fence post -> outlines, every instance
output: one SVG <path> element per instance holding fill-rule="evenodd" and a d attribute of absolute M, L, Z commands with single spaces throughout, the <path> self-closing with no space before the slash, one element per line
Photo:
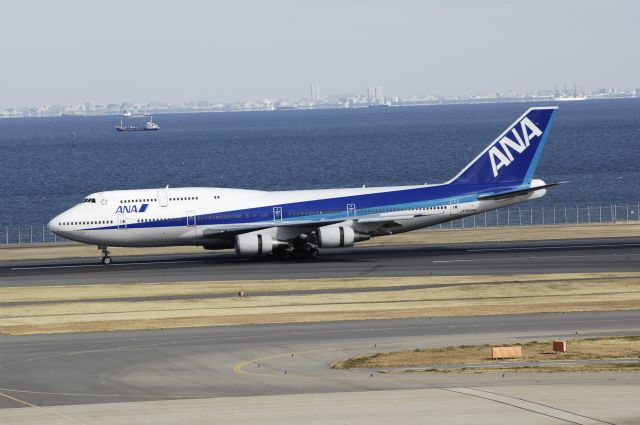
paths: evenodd
<path fill-rule="evenodd" d="M 590 216 L 590 206 L 587 206 L 587 213 L 588 221 L 589 225 L 591 223 Z"/>
<path fill-rule="evenodd" d="M 530 208 L 530 227 L 533 226 L 533 208 Z"/>
<path fill-rule="evenodd" d="M 568 224 L 567 219 L 567 208 L 565 204 L 564 209 L 564 220 L 565 224 Z"/>
<path fill-rule="evenodd" d="M 54 232 L 54 242 L 57 243 L 57 236 Z"/>
<path fill-rule="evenodd" d="M 496 209 L 496 227 L 499 227 L 499 209 Z"/>
<path fill-rule="evenodd" d="M 578 208 L 580 207 L 576 206 L 576 224 L 579 224 L 579 210 Z"/>
<path fill-rule="evenodd" d="M 22 244 L 21 243 L 21 228 L 19 225 L 18 230 L 18 245 Z"/>
<path fill-rule="evenodd" d="M 6 243 L 8 246 L 9 242 L 9 226 L 6 226 Z"/>
<path fill-rule="evenodd" d="M 476 228 L 476 215 L 473 215 L 473 227 Z"/>
<path fill-rule="evenodd" d="M 487 213 L 485 210 L 484 215 L 484 226 L 486 229 L 487 225 Z"/>
<path fill-rule="evenodd" d="M 507 227 L 510 227 L 510 208 L 507 208 Z"/>
<path fill-rule="evenodd" d="M 629 219 L 629 206 L 627 202 L 626 207 L 626 220 L 628 223 Z"/>
<path fill-rule="evenodd" d="M 556 222 L 556 208 L 554 205 L 553 210 L 553 223 L 555 226 Z"/>
<path fill-rule="evenodd" d="M 542 220 L 542 225 L 546 224 L 545 223 L 544 211 L 544 207 L 541 208 Z"/>
<path fill-rule="evenodd" d="M 519 222 L 519 226 L 522 226 L 521 208 L 522 207 L 518 207 L 518 212 Z"/>
<path fill-rule="evenodd" d="M 599 208 L 599 222 L 602 223 L 602 205 L 600 205 Z"/>
<path fill-rule="evenodd" d="M 31 225 L 30 228 L 30 244 L 33 244 L 33 225 Z"/>
<path fill-rule="evenodd" d="M 42 226 L 42 243 L 46 242 L 45 241 L 45 226 Z"/>

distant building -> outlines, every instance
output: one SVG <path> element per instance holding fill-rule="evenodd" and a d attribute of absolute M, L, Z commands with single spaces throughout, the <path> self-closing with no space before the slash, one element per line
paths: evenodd
<path fill-rule="evenodd" d="M 320 85 L 317 83 L 315 83 L 311 85 L 311 96 L 310 98 L 312 102 L 316 102 L 320 101 L 321 97 L 320 96 Z"/>
<path fill-rule="evenodd" d="M 375 97 L 376 101 L 381 102 L 385 101 L 384 100 L 384 97 L 382 93 L 382 87 L 378 86 L 376 87 L 375 88 Z"/>
<path fill-rule="evenodd" d="M 369 87 L 367 90 L 367 101 L 370 103 L 383 103 L 385 99 L 382 93 L 382 87 L 378 86 L 376 87 Z"/>
<path fill-rule="evenodd" d="M 367 90 L 367 100 L 368 102 L 372 102 L 375 101 L 375 88 L 373 87 L 369 87 Z"/>

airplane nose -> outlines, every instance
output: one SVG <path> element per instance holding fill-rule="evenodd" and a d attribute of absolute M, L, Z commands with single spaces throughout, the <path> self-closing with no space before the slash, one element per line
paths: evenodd
<path fill-rule="evenodd" d="M 61 216 L 57 216 L 52 219 L 52 221 L 51 219 L 47 225 L 48 230 L 53 233 L 57 233 L 59 231 L 60 227 L 59 223 L 60 219 L 58 218 Z"/>

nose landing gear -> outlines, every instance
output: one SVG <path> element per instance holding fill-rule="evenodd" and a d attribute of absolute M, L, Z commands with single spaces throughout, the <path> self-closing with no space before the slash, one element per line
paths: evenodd
<path fill-rule="evenodd" d="M 109 255 L 110 253 L 107 246 L 99 246 L 99 248 L 102 252 L 102 255 L 101 260 L 102 264 L 108 265 L 112 263 L 112 259 Z"/>

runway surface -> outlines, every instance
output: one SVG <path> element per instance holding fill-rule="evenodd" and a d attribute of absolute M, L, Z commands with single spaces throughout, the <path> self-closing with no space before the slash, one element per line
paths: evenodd
<path fill-rule="evenodd" d="M 589 422 L 588 415 L 599 412 L 588 401 L 608 388 L 613 395 L 602 403 L 612 411 L 605 417 L 636 417 L 625 398 L 640 395 L 640 373 L 585 373 L 381 374 L 376 370 L 331 370 L 331 363 L 356 355 L 415 348 L 614 335 L 639 335 L 640 315 L 637 311 L 580 313 L 380 320 L 97 333 L 0 337 L 0 422 L 6 419 L 12 423 L 136 423 L 210 423 L 211 418 L 225 418 L 234 423 L 248 423 L 247 418 L 262 417 L 266 423 L 298 423 L 299 413 L 291 404 L 306 403 L 308 418 L 326 418 L 325 412 L 345 409 L 345 397 L 362 401 L 326 423 L 341 423 L 352 414 L 352 423 L 374 423 L 388 411 L 390 420 L 405 419 L 407 424 L 419 419 L 418 411 L 441 418 L 444 423 L 478 423 L 453 414 L 471 406 L 495 424 L 497 411 L 504 423 L 623 423 L 598 421 Z M 606 239 L 437 245 L 377 246 L 324 251 L 318 259 L 282 261 L 271 258 L 241 259 L 230 253 L 117 257 L 111 266 L 99 265 L 97 259 L 0 262 L 0 285 L 6 286 L 220 280 L 360 277 L 626 271 L 640 271 L 640 238 L 610 238 Z M 545 393 L 559 403 L 536 404 L 526 400 L 544 400 Z M 498 393 L 521 394 L 505 404 Z M 308 291 L 303 287 L 290 291 L 293 296 Z M 28 405 L 46 407 L 33 409 L 9 409 Z M 522 406 L 502 411 L 509 403 Z M 381 402 L 397 408 L 382 409 Z M 237 416 L 241 411 L 253 416 Z M 388 290 L 382 285 L 374 291 Z M 92 419 L 79 422 L 76 417 Z"/>
<path fill-rule="evenodd" d="M 360 247 L 322 251 L 321 256 L 315 259 L 282 261 L 269 257 L 258 259 L 239 259 L 232 253 L 205 253 L 197 255 L 173 255 L 126 257 L 114 257 L 114 264 L 107 266 L 100 264 L 98 259 L 29 261 L 15 262 L 0 262 L 0 282 L 4 286 L 182 281 L 266 279 L 297 279 L 304 278 L 447 275 L 583 272 L 640 271 L 640 238 L 607 238 L 603 239 L 590 239 L 437 245 L 386 246 Z"/>
<path fill-rule="evenodd" d="M 93 403 L 241 396 L 323 393 L 436 388 L 578 384 L 582 385 L 595 384 L 640 385 L 640 373 L 589 373 L 533 374 L 523 373 L 495 374 L 382 374 L 368 370 L 332 370 L 331 363 L 354 355 L 413 348 L 483 343 L 512 343 L 526 340 L 636 334 L 640 331 L 640 313 L 632 312 L 615 312 L 414 319 L 250 326 L 36 336 L 0 337 L 0 408 L 19 407 L 23 404 L 15 400 L 42 406 Z"/>

